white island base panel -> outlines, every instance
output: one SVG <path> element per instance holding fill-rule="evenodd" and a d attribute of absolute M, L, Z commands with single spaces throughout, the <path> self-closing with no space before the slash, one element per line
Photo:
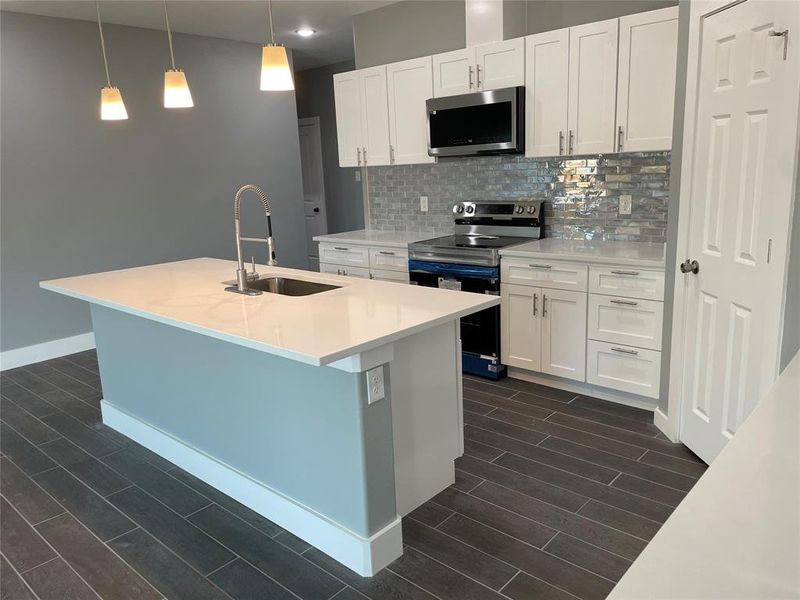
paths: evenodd
<path fill-rule="evenodd" d="M 454 482 L 454 460 L 463 452 L 459 328 L 457 319 L 328 366 L 316 367 L 93 304 L 92 311 L 104 397 L 102 404 L 103 422 L 311 544 L 362 576 L 372 576 L 402 554 L 401 518 Z M 386 398 L 369 402 L 366 371 L 382 364 L 384 368 Z"/>

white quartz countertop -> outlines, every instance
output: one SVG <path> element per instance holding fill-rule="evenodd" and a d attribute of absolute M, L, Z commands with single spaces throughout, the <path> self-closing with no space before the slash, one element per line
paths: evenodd
<path fill-rule="evenodd" d="M 40 283 L 42 288 L 86 301 L 312 365 L 324 365 L 495 305 L 500 303 L 499 297 L 348 277 L 293 269 L 256 265 L 262 278 L 274 275 L 337 285 L 341 288 L 307 296 L 292 297 L 269 293 L 251 297 L 225 291 L 221 282 L 235 279 L 236 262 L 209 258 L 194 259 L 47 281 Z"/>
<path fill-rule="evenodd" d="M 437 237 L 444 234 L 438 234 L 434 232 L 403 232 L 372 230 L 367 229 L 317 236 L 313 238 L 314 241 L 323 242 L 328 242 L 387 247 L 400 248 L 406 248 L 408 244 Z"/>
<path fill-rule="evenodd" d="M 669 518 L 610 594 L 609 600 L 634 599 L 757 599 L 800 598 L 800 437 L 797 432 L 800 421 L 800 358 L 798 354 L 726 446 Z"/>
<path fill-rule="evenodd" d="M 660 269 L 664 268 L 665 254 L 665 244 L 658 243 L 607 241 L 569 240 L 547 238 L 542 240 L 535 241 L 499 250 L 502 257 L 512 257 L 574 261 L 586 263 L 656 268 Z"/>

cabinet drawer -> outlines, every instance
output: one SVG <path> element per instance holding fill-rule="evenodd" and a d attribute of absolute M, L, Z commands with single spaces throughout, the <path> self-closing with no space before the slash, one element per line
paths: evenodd
<path fill-rule="evenodd" d="M 663 301 L 664 297 L 664 272 L 625 267 L 589 267 L 589 291 L 593 293 L 622 296 Z"/>
<path fill-rule="evenodd" d="M 373 269 L 370 272 L 372 279 L 382 281 L 388 281 L 402 283 L 409 283 L 409 275 L 408 271 Z"/>
<path fill-rule="evenodd" d="M 324 263 L 320 263 L 320 272 L 354 277 L 366 278 L 370 278 L 370 270 L 367 268 L 345 266 L 336 264 Z"/>
<path fill-rule="evenodd" d="M 369 268 L 369 252 L 367 247 L 344 244 L 319 243 L 319 257 L 321 263 L 326 263 L 345 266 Z"/>
<path fill-rule="evenodd" d="M 587 382 L 596 385 L 651 398 L 658 398 L 659 392 L 661 352 L 636 348 L 619 344 L 613 344 L 589 339 L 587 348 L 588 352 L 587 361 Z"/>
<path fill-rule="evenodd" d="M 663 302 L 589 294 L 588 337 L 594 340 L 623 344 L 654 350 L 661 350 L 663 311 Z"/>
<path fill-rule="evenodd" d="M 587 266 L 576 264 L 542 260 L 513 258 L 509 259 L 504 258 L 501 262 L 501 279 L 503 283 L 534 286 L 546 288 L 560 289 L 576 291 L 587 291 Z"/>
<path fill-rule="evenodd" d="M 382 248 L 369 248 L 369 260 L 371 268 L 375 269 L 401 271 L 408 272 L 408 253 L 407 249 Z"/>

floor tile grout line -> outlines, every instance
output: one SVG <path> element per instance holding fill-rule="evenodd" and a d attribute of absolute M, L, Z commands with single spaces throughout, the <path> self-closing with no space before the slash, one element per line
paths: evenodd
<path fill-rule="evenodd" d="M 449 507 L 446 507 L 436 502 L 437 505 L 452 511 L 450 515 L 449 515 L 443 520 L 431 529 L 437 529 L 437 530 L 453 517 L 457 514 L 459 514 L 459 512 Z M 422 522 L 407 515 L 406 516 L 415 521 Z M 429 500 L 430 502 L 434 500 Z"/>
<path fill-rule="evenodd" d="M 210 500 L 209 499 L 209 503 L 204 506 L 185 515 L 181 515 L 183 518 L 188 520 L 189 518 L 190 517 L 210 507 L 211 506 L 217 504 Z M 201 497 L 208 499 L 206 497 L 201 495 Z"/>
<path fill-rule="evenodd" d="M 593 501 L 617 510 L 623 511 L 627 513 L 651 522 L 660 527 L 662 523 L 630 511 L 616 507 L 605 502 L 589 497 L 577 511 L 572 511 L 527 494 L 491 480 L 485 480 L 467 493 L 472 496 L 484 500 L 479 496 L 475 496 L 473 493 L 477 488 L 486 483 L 500 487 L 511 492 L 543 503 L 550 507 L 554 508 L 572 515 L 575 515 L 592 522 L 619 532 L 633 537 L 642 541 L 649 542 L 646 538 L 642 538 L 633 534 L 583 515 L 578 514 L 586 505 Z M 526 518 L 531 518 L 507 508 L 500 506 L 504 509 Z M 435 498 L 431 500 L 435 502 Z"/>
<path fill-rule="evenodd" d="M 57 560 L 64 560 L 60 555 L 56 554 L 56 555 L 36 565 L 17 572 L 23 579 L 25 574 L 47 564 Z"/>
<path fill-rule="evenodd" d="M 19 386 L 35 396 L 37 400 L 40 400 L 52 408 L 55 412 L 44 415 L 35 415 L 17 401 L 5 395 L 0 395 L 3 399 L 13 404 L 34 418 L 40 420 L 44 417 L 48 417 L 63 411 L 45 399 L 31 391 Z"/>
<path fill-rule="evenodd" d="M 540 549 L 542 550 L 560 533 L 568 537 L 573 538 L 607 553 L 630 562 L 635 560 L 597 545 L 559 528 L 522 514 L 478 496 L 469 495 L 499 509 L 505 511 L 542 526 L 555 531 L 555 534 Z M 537 547 L 513 535 L 495 528 L 488 524 L 478 519 L 472 517 L 450 507 L 439 503 L 434 499 L 428 500 L 443 508 L 454 511 L 454 514 L 458 514 L 473 521 L 478 522 L 484 526 L 531 546 Z M 591 522 L 602 526 L 611 530 L 620 532 L 640 541 L 647 541 L 630 534 L 626 533 L 578 514 L 562 509 L 560 509 L 574 517 L 578 517 Z M 588 499 L 581 508 L 592 500 Z M 434 529 L 438 530 L 444 521 Z M 410 519 L 420 522 L 422 522 L 412 517 Z M 446 521 L 454 515 L 449 515 Z"/>
<path fill-rule="evenodd" d="M 11 379 L 15 384 L 33 394 L 42 400 L 51 404 L 47 399 L 42 396 L 43 393 L 47 393 L 55 391 L 61 391 L 78 400 L 84 404 L 92 408 L 97 408 L 71 392 L 62 388 L 55 384 L 44 379 L 33 373 L 29 373 L 29 374 L 42 380 L 55 388 L 42 393 L 36 392 L 27 387 L 23 384 Z M 70 414 L 57 407 L 60 412 L 67 414 Z M 98 392 L 102 393 L 99 389 Z"/>
<path fill-rule="evenodd" d="M 234 553 L 232 559 L 226 562 L 218 567 L 203 575 L 202 576 L 207 579 L 210 579 L 211 575 L 219 571 L 240 559 L 238 554 Z"/>
<path fill-rule="evenodd" d="M 53 519 L 57 518 L 65 514 L 65 511 L 60 503 L 54 498 L 53 499 L 60 509 L 62 507 L 62 512 L 42 520 L 38 521 L 35 523 L 31 522 L 31 524 L 34 528 Z M 52 498 L 47 491 L 42 488 L 38 484 L 34 479 L 29 478 L 35 484 L 39 487 L 47 494 Z"/>
<path fill-rule="evenodd" d="M 94 389 L 98 391 L 102 390 L 91 384 L 76 377 L 70 373 L 65 371 L 57 366 L 48 364 L 51 368 L 60 373 L 72 379 L 81 383 L 86 386 Z M 95 374 L 91 371 L 82 366 L 67 360 L 71 364 L 83 370 L 88 374 L 99 379 L 99 375 L 95 376 Z M 65 360 L 65 357 L 57 357 Z M 52 361 L 57 359 L 51 359 Z M 44 362 L 50 362 L 49 360 Z"/>
<path fill-rule="evenodd" d="M 22 433 L 19 429 L 15 427 L 7 420 L 0 417 L 0 421 L 7 426 L 33 446 L 37 448 L 41 445 L 52 442 L 63 436 L 58 432 L 38 418 L 25 411 L 27 415 L 31 416 L 31 418 L 36 419 L 41 425 L 45 426 L 58 435 L 54 438 L 45 442 L 36 443 Z"/>
<path fill-rule="evenodd" d="M 385 568 L 397 577 L 409 583 L 415 587 L 419 589 L 428 594 L 437 600 L 445 600 L 447 599 L 442 599 L 439 595 L 417 583 L 405 577 L 396 571 L 392 569 L 392 562 Z M 449 566 L 442 565 L 451 570 Z M 405 554 L 405 547 L 402 553 Z M 457 571 L 453 571 L 459 574 L 461 573 Z"/>
<path fill-rule="evenodd" d="M 46 366 L 55 371 L 59 374 L 68 378 L 84 386 L 96 391 L 100 392 L 101 390 L 74 377 L 68 373 L 64 372 L 48 364 Z M 27 365 L 21 368 L 27 373 L 44 381 L 49 384 L 54 386 L 63 391 L 68 391 L 54 382 L 28 369 L 32 365 Z M 41 362 L 32 364 L 45 364 L 49 361 L 43 361 Z"/>
<path fill-rule="evenodd" d="M 505 589 L 515 578 L 521 574 L 546 584 L 547 585 L 556 589 L 565 594 L 571 598 L 575 600 L 581 600 L 580 597 L 573 594 L 564 589 L 553 584 L 548 582 L 540 577 L 537 577 L 528 573 L 524 571 L 520 570 L 518 574 L 501 589 Z M 500 592 L 506 597 L 511 598 L 501 590 Z"/>
<path fill-rule="evenodd" d="M 108 545 L 112 542 L 137 530 L 142 529 L 135 521 L 131 520 L 134 526 L 130 529 L 124 532 L 114 536 L 113 537 L 103 541 L 104 544 Z"/>
<path fill-rule="evenodd" d="M 551 437 L 554 437 L 550 434 L 546 434 L 545 437 L 535 444 L 533 445 L 536 446 L 541 447 L 541 444 Z M 518 439 L 516 438 L 511 438 L 514 439 Z M 519 440 L 522 441 L 524 440 Z"/>
<path fill-rule="evenodd" d="M 18 578 L 24 587 L 31 595 L 35 600 L 40 600 L 40 596 L 34 592 L 32 588 L 25 578 L 23 577 L 21 572 L 9 561 L 1 551 L 0 556 L 4 557 L 6 563 L 8 566 Z M 41 563 L 42 565 L 51 561 L 45 561 L 45 563 Z"/>

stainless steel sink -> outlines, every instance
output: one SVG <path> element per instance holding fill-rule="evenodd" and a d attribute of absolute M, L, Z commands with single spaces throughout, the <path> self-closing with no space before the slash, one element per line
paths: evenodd
<path fill-rule="evenodd" d="M 247 286 L 249 290 L 292 296 L 306 296 L 340 288 L 341 286 L 332 285 L 309 281 L 280 277 L 265 277 L 265 278 L 247 281 Z M 235 281 L 223 282 L 227 285 L 236 285 Z"/>

